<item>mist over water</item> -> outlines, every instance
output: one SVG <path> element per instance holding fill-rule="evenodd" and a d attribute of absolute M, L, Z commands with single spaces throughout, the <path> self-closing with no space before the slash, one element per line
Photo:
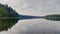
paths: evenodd
<path fill-rule="evenodd" d="M 5 4 L 7 4 L 16 10 L 19 14 L 30 15 L 40 16 L 44 16 L 50 14 L 60 14 L 60 0 L 0 0 L 0 3 Z M 16 23 L 18 24 L 15 24 L 12 28 L 7 31 L 4 31 L 0 32 L 0 34 L 60 34 L 60 21 L 53 21 L 42 19 L 31 19 L 27 20 L 20 20 Z"/>

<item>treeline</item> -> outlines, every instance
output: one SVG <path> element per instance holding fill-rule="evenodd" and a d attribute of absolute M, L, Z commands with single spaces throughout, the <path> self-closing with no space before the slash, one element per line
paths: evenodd
<path fill-rule="evenodd" d="M 0 4 L 0 17 L 18 17 L 18 13 L 10 7 L 7 6 L 9 5 L 4 5 Z"/>
<path fill-rule="evenodd" d="M 60 21 L 60 14 L 55 14 L 53 15 L 49 15 L 45 16 L 45 19 L 57 21 Z"/>
<path fill-rule="evenodd" d="M 11 28 L 14 24 L 17 23 L 18 19 L 12 19 L 10 18 L 8 19 L 8 17 L 18 17 L 20 15 L 14 10 L 11 7 L 8 7 L 8 5 L 3 5 L 3 4 L 0 4 L 0 31 L 3 31 L 3 30 L 8 30 L 8 28 Z M 4 17 L 6 17 L 5 19 Z M 4 18 L 4 19 L 3 18 Z"/>

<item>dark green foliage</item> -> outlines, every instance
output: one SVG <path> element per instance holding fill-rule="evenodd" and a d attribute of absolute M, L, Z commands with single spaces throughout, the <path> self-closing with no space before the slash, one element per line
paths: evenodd
<path fill-rule="evenodd" d="M 9 17 L 17 17 L 18 15 L 18 13 L 10 7 L 7 6 L 9 5 L 1 5 L 0 3 L 0 14 L 4 16 L 4 17 L 8 16 Z"/>
<path fill-rule="evenodd" d="M 4 30 L 8 30 L 8 28 L 10 28 L 14 25 L 15 25 L 16 22 L 17 24 L 18 19 L 0 19 L 0 31 Z"/>
<path fill-rule="evenodd" d="M 7 30 L 9 29 L 7 28 L 11 28 L 16 22 L 17 24 L 18 19 L 14 18 L 15 17 L 19 17 L 18 13 L 10 7 L 7 6 L 9 5 L 4 5 L 0 4 L 0 31 Z"/>
<path fill-rule="evenodd" d="M 45 16 L 45 19 L 57 21 L 60 21 L 60 15 L 59 14 L 55 14 L 53 15 L 49 15 Z"/>

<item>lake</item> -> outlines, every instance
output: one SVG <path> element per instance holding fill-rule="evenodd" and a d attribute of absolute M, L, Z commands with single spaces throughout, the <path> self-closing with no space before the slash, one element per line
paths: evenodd
<path fill-rule="evenodd" d="M 4 31 L 0 32 L 0 33 L 5 34 L 5 33 L 8 34 L 44 34 L 42 33 L 47 34 L 55 34 L 60 33 L 60 21 L 51 21 L 43 19 L 31 19 L 29 20 L 20 20 L 10 29 L 7 30 L 9 31 Z"/>
<path fill-rule="evenodd" d="M 51 1 L 47 0 L 0 0 L 0 3 L 4 4 L 8 4 L 10 6 L 14 9 L 17 11 L 15 12 L 18 12 L 20 14 L 26 15 L 39 16 L 44 16 L 50 14 L 60 14 L 60 1 L 58 0 L 49 0 Z M 42 19 L 29 19 L 27 20 L 19 20 L 15 25 L 11 27 L 12 28 L 7 30 L 9 31 L 1 31 L 0 34 L 60 34 L 60 21 L 53 21 Z"/>

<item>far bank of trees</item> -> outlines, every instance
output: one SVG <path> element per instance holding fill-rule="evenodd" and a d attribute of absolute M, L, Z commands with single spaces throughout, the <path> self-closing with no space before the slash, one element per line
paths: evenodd
<path fill-rule="evenodd" d="M 54 20 L 59 21 L 60 21 L 60 14 L 55 14 L 53 15 L 49 15 L 45 16 L 45 19 L 52 20 L 56 21 Z"/>

